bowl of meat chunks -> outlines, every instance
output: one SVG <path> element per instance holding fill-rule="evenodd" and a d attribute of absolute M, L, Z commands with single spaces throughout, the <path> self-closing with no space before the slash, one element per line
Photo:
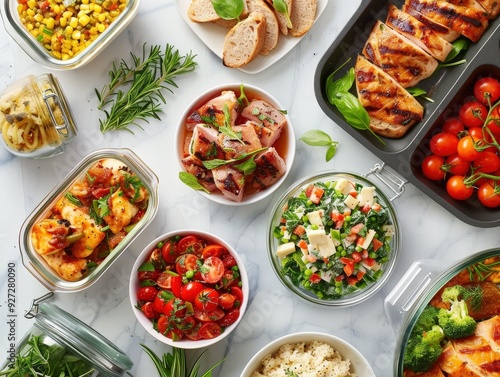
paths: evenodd
<path fill-rule="evenodd" d="M 292 124 L 285 108 L 271 95 L 262 89 L 246 84 L 224 84 L 211 89 L 196 97 L 182 114 L 177 127 L 176 141 L 177 155 L 180 165 L 179 179 L 185 184 L 210 200 L 220 204 L 237 206 L 254 203 L 271 195 L 285 180 L 293 163 L 295 152 L 295 137 Z"/>

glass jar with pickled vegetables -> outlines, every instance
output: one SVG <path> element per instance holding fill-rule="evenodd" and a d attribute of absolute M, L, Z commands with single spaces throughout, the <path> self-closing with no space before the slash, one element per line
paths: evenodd
<path fill-rule="evenodd" d="M 18 157 L 44 158 L 57 155 L 63 152 L 66 146 L 76 135 L 77 130 L 66 98 L 56 77 L 49 73 L 37 76 L 29 75 L 15 82 L 0 93 L 0 108 L 1 144 L 10 152 Z"/>
<path fill-rule="evenodd" d="M 36 320 L 34 324 L 21 340 L 0 371 L 0 376 L 25 377 L 48 376 L 99 377 L 120 377 L 126 375 L 133 365 L 132 361 L 119 349 L 115 345 L 72 315 L 53 304 L 42 301 L 48 297 L 44 297 L 34 301 L 32 307 L 25 316 Z"/>

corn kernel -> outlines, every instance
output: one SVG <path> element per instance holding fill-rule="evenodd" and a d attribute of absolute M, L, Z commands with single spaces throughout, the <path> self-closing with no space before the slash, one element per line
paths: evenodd
<path fill-rule="evenodd" d="M 54 18 L 51 17 L 45 20 L 45 24 L 47 28 L 53 30 L 55 25 L 55 21 Z"/>
<path fill-rule="evenodd" d="M 78 24 L 78 19 L 75 17 L 71 17 L 69 25 L 74 29 L 77 28 Z"/>
<path fill-rule="evenodd" d="M 93 9 L 94 12 L 97 13 L 101 13 L 102 11 L 102 7 L 98 4 L 94 4 Z"/>
<path fill-rule="evenodd" d="M 98 31 L 101 33 L 103 33 L 106 29 L 105 25 L 101 23 L 100 22 L 97 26 Z"/>
<path fill-rule="evenodd" d="M 36 0 L 28 0 L 27 4 L 30 9 L 32 9 L 36 7 Z"/>
<path fill-rule="evenodd" d="M 80 39 L 81 33 L 79 30 L 74 30 L 71 36 L 73 40 L 77 40 Z"/>
<path fill-rule="evenodd" d="M 106 19 L 106 14 L 104 13 L 102 13 L 97 16 L 97 20 L 100 22 L 104 22 Z"/>
<path fill-rule="evenodd" d="M 63 11 L 62 17 L 67 18 L 65 19 L 70 19 L 73 15 L 73 13 L 69 11 L 65 11 L 64 13 Z"/>
<path fill-rule="evenodd" d="M 60 14 L 61 12 L 61 8 L 58 4 L 54 4 L 53 6 L 52 4 L 52 11 L 56 14 Z"/>
<path fill-rule="evenodd" d="M 59 23 L 62 28 L 66 27 L 67 25 L 67 19 L 65 18 L 60 18 Z"/>
<path fill-rule="evenodd" d="M 40 22 L 44 21 L 43 20 L 43 15 L 41 14 L 36 14 L 34 17 L 35 21 Z"/>
<path fill-rule="evenodd" d="M 71 35 L 73 32 L 74 28 L 70 26 L 67 26 L 64 31 L 65 34 L 67 35 Z"/>
<path fill-rule="evenodd" d="M 88 15 L 84 14 L 80 16 L 78 22 L 79 20 L 80 26 L 81 24 L 84 28 L 90 21 L 90 17 Z"/>

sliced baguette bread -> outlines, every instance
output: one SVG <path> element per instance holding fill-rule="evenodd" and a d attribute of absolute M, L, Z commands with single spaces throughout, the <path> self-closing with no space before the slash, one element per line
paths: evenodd
<path fill-rule="evenodd" d="M 292 24 L 292 27 L 289 31 L 290 34 L 296 37 L 302 36 L 310 30 L 314 23 L 316 15 L 317 7 L 317 0 L 294 0 L 293 8 L 290 16 Z"/>
<path fill-rule="evenodd" d="M 280 34 L 278 21 L 274 12 L 267 4 L 264 0 L 248 0 L 246 1 L 249 12 L 256 12 L 261 13 L 265 17 L 266 21 L 266 35 L 264 43 L 260 52 L 260 54 L 264 55 L 268 55 L 270 51 L 274 49 L 278 43 L 279 35 Z"/>
<path fill-rule="evenodd" d="M 274 9 L 273 2 L 273 0 L 266 0 L 270 7 L 274 12 L 278 21 L 279 27 L 280 30 L 283 35 L 288 35 L 289 25 L 287 18 L 284 13 L 278 11 Z M 293 0 L 284 0 L 287 6 L 288 14 L 290 15 L 292 11 L 293 7 Z"/>
<path fill-rule="evenodd" d="M 260 12 L 251 12 L 247 18 L 241 21 L 230 30 L 225 37 L 223 49 L 223 64 L 228 67 L 235 68 L 239 68 L 249 63 L 259 55 L 266 37 L 266 19 Z"/>

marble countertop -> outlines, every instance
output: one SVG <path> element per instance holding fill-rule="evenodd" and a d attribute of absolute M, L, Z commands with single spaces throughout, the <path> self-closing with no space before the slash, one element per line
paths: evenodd
<path fill-rule="evenodd" d="M 198 93 L 227 82 L 249 83 L 266 89 L 284 105 L 293 122 L 297 139 L 296 160 L 287 179 L 287 185 L 306 175 L 326 170 L 366 173 L 380 160 L 322 113 L 314 95 L 313 78 L 318 62 L 360 4 L 360 1 L 330 0 L 321 18 L 295 48 L 273 66 L 255 75 L 224 67 L 221 62 L 190 29 L 179 13 L 174 0 L 143 0 L 137 16 L 129 26 L 97 59 L 77 70 L 52 72 L 59 78 L 73 111 L 80 132 L 62 155 L 44 160 L 19 159 L 0 149 L 0 169 L 3 216 L 0 221 L 0 242 L 2 254 L 0 272 L 0 360 L 6 356 L 9 343 L 5 334 L 9 318 L 7 265 L 15 266 L 15 333 L 18 341 L 34 322 L 23 317 L 33 299 L 48 292 L 23 266 L 18 249 L 18 232 L 25 218 L 45 196 L 85 155 L 98 148 L 127 147 L 136 152 L 160 177 L 160 208 L 153 222 L 96 284 L 79 293 L 57 294 L 50 300 L 91 326 L 124 350 L 134 363 L 131 373 L 137 376 L 154 375 L 153 366 L 138 344 L 145 343 L 158 352 L 167 351 L 168 347 L 159 344 L 140 327 L 131 309 L 128 297 L 128 283 L 134 259 L 145 245 L 162 233 L 183 228 L 193 228 L 213 232 L 234 246 L 244 261 L 251 284 L 248 310 L 234 334 L 209 349 L 204 359 L 212 364 L 226 356 L 225 361 L 215 374 L 220 377 L 237 377 L 253 354 L 270 341 L 288 333 L 303 331 L 319 331 L 334 334 L 351 343 L 367 358 L 377 376 L 390 376 L 393 372 L 393 363 L 398 337 L 384 311 L 384 300 L 413 262 L 422 259 L 433 259 L 450 264 L 474 252 L 498 246 L 498 228 L 481 229 L 466 224 L 449 213 L 412 185 L 407 183 L 404 193 L 394 201 L 402 232 L 400 256 L 391 278 L 375 296 L 358 305 L 343 309 L 318 308 L 296 299 L 278 281 L 271 268 L 266 252 L 266 227 L 270 217 L 269 208 L 286 187 L 281 187 L 273 196 L 255 205 L 240 207 L 228 207 L 211 203 L 178 181 L 178 163 L 174 156 L 174 135 L 176 124 L 183 110 Z M 145 41 L 149 44 L 172 44 L 183 54 L 193 50 L 198 66 L 194 72 L 177 78 L 178 88 L 167 94 L 161 121 L 152 121 L 133 134 L 122 132 L 103 134 L 99 131 L 97 101 L 94 88 L 100 89 L 108 80 L 108 72 L 113 62 L 129 57 L 129 51 L 139 53 Z M 28 74 L 51 72 L 32 61 L 5 32 L 2 25 L 0 29 L 0 88 L 4 87 Z M 298 138 L 309 129 L 322 129 L 340 144 L 336 155 L 330 162 L 325 162 L 325 148 L 307 146 Z M 188 351 L 191 357 L 202 351 Z"/>

